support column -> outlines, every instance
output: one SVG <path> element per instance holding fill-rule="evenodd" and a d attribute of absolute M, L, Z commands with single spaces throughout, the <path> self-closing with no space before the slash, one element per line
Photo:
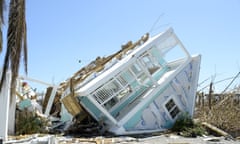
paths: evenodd
<path fill-rule="evenodd" d="M 10 86 L 11 74 L 9 70 L 6 75 L 6 79 L 5 83 L 2 88 L 0 95 L 0 115 L 1 113 L 0 118 L 0 139 L 7 140 L 8 132 L 8 119 L 9 109 L 10 93 Z"/>

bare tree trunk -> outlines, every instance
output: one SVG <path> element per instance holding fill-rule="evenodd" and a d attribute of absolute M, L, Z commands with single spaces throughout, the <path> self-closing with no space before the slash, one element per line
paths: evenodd
<path fill-rule="evenodd" d="M 210 85 L 209 94 L 209 109 L 213 108 L 212 107 L 212 89 L 213 83 L 211 81 Z"/>
<path fill-rule="evenodd" d="M 204 92 L 202 92 L 202 98 L 201 96 L 202 100 L 202 107 L 204 107 Z"/>
<path fill-rule="evenodd" d="M 201 93 L 197 93 L 198 99 L 198 107 L 201 107 Z"/>

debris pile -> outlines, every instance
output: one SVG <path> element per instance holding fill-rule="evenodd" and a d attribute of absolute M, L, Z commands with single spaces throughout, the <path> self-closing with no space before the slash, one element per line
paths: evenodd
<path fill-rule="evenodd" d="M 196 117 L 203 122 L 207 122 L 225 131 L 230 134 L 234 137 L 240 136 L 240 120 L 239 122 L 240 116 L 240 109 L 239 100 L 236 96 L 236 94 L 230 94 L 222 94 L 222 97 L 224 97 L 224 99 L 214 103 L 216 103 L 216 104 L 210 108 L 206 105 L 202 107 L 200 105 L 198 108 Z M 224 101 L 224 102 L 221 101 L 225 100 Z"/>
<path fill-rule="evenodd" d="M 17 100 L 15 116 L 16 118 L 15 124 L 16 122 L 16 128 L 15 133 L 18 135 L 25 134 L 42 133 L 46 133 L 48 132 L 47 127 L 49 127 L 50 126 L 48 118 L 43 114 L 42 107 L 37 99 L 37 97 L 38 97 L 36 93 L 27 82 L 22 82 L 21 88 L 21 92 L 17 92 L 18 99 Z"/>

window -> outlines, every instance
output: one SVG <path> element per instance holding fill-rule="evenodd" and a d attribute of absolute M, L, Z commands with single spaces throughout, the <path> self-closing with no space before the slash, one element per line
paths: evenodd
<path fill-rule="evenodd" d="M 155 58 L 149 54 L 148 53 L 144 55 L 143 55 L 141 59 L 145 67 L 148 68 L 149 73 L 152 74 L 160 68 L 160 67 Z"/>
<path fill-rule="evenodd" d="M 180 112 L 180 111 L 178 107 L 175 103 L 173 99 L 170 99 L 165 105 L 166 108 L 170 114 L 173 120 Z"/>
<path fill-rule="evenodd" d="M 135 63 L 131 66 L 131 69 L 135 75 L 139 75 L 137 74 L 141 73 L 142 70 L 141 69 L 139 65 Z"/>
<path fill-rule="evenodd" d="M 147 78 L 148 78 L 145 72 L 144 73 L 144 69 L 143 71 L 140 66 L 138 65 L 140 64 L 134 63 L 130 68 L 133 73 L 137 78 L 140 83 L 144 84 Z"/>
<path fill-rule="evenodd" d="M 133 79 L 129 72 L 128 71 L 124 73 L 121 73 L 117 76 L 116 77 L 109 80 L 109 81 L 98 88 L 92 93 L 93 98 L 101 105 L 103 106 L 108 110 L 110 109 L 123 99 L 123 98 L 128 96 L 132 92 L 132 88 L 131 87 L 128 83 L 128 79 L 125 78 L 129 78 L 129 80 Z"/>

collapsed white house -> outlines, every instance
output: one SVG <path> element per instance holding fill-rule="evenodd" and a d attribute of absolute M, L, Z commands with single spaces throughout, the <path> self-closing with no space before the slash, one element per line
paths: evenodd
<path fill-rule="evenodd" d="M 119 135 L 146 133 L 162 131 L 171 128 L 178 116 L 182 113 L 186 112 L 193 116 L 195 104 L 195 99 L 200 67 L 200 63 L 201 59 L 200 55 L 191 56 L 174 33 L 171 28 L 166 31 L 150 38 L 148 34 L 135 43 L 129 42 L 123 46 L 121 50 L 114 54 L 106 58 L 98 58 L 87 66 L 76 73 L 62 85 L 64 92 L 61 97 L 63 105 L 61 115 L 65 121 L 70 120 L 75 116 L 80 114 L 83 120 L 86 115 L 90 115 L 98 122 L 102 124 L 106 131 Z"/>

